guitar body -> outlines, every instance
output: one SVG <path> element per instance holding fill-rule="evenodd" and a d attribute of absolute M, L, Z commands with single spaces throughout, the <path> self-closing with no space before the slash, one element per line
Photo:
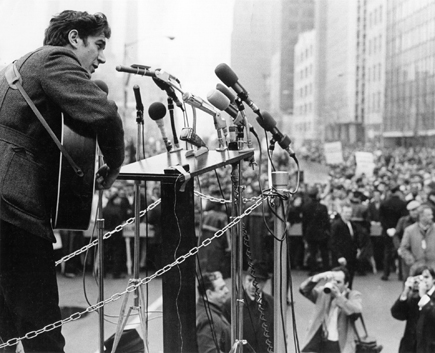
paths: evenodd
<path fill-rule="evenodd" d="M 63 116 L 61 139 L 62 144 L 73 160 L 80 168 L 84 174 L 82 177 L 78 176 L 65 157 L 60 153 L 58 186 L 56 200 L 52 216 L 52 225 L 54 229 L 61 229 L 84 230 L 88 229 L 91 217 L 93 197 L 95 190 L 95 181 L 97 158 L 97 143 L 95 135 L 92 135 L 85 131 L 81 131 L 80 127 L 74 127 L 64 123 L 68 121 L 68 116 Z"/>

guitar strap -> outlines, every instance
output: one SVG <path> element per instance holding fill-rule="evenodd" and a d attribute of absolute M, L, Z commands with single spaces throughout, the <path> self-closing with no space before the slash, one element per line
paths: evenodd
<path fill-rule="evenodd" d="M 22 78 L 14 62 L 6 68 L 5 75 L 7 81 L 9 85 L 13 89 L 18 89 L 21 94 L 36 116 L 46 130 L 49 134 L 62 154 L 67 160 L 75 172 L 81 178 L 84 174 L 80 167 L 76 164 L 72 158 L 61 143 L 37 108 L 36 107 L 22 86 Z"/>

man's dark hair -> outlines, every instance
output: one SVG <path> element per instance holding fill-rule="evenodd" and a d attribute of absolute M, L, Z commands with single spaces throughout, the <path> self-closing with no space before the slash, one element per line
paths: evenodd
<path fill-rule="evenodd" d="M 206 295 L 206 291 L 208 290 L 212 290 L 212 292 L 215 288 L 215 287 L 213 282 L 220 278 L 222 278 L 222 274 L 218 271 L 214 272 L 208 272 L 204 273 L 200 276 L 198 285 L 197 287 L 199 295 L 204 296 Z"/>
<path fill-rule="evenodd" d="M 414 270 L 413 274 L 414 276 L 421 275 L 425 270 L 429 270 L 428 271 L 433 278 L 435 279 L 435 270 L 433 267 L 423 264 L 421 265 L 420 265 Z"/>
<path fill-rule="evenodd" d="M 334 268 L 330 271 L 337 272 L 339 272 L 340 271 L 344 273 L 344 284 L 349 283 L 350 277 L 349 271 L 348 271 L 346 267 L 342 266 L 339 266 Z"/>
<path fill-rule="evenodd" d="M 100 12 L 93 15 L 86 12 L 75 11 L 71 10 L 65 10 L 58 15 L 52 18 L 48 27 L 45 32 L 44 45 L 63 46 L 69 44 L 68 35 L 71 30 L 77 30 L 80 38 L 84 40 L 86 45 L 88 36 L 95 36 L 103 33 L 106 38 L 110 38 L 111 32 L 106 16 Z"/>

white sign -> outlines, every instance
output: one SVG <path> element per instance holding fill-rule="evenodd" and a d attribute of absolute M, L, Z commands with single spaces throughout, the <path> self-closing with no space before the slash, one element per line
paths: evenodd
<path fill-rule="evenodd" d="M 341 164 L 344 162 L 343 159 L 342 146 L 341 141 L 337 141 L 335 142 L 325 143 L 324 147 L 325 153 L 326 163 L 329 164 Z"/>
<path fill-rule="evenodd" d="M 355 152 L 356 168 L 355 174 L 358 176 L 359 175 L 364 174 L 368 177 L 372 177 L 375 166 L 373 153 L 367 152 Z"/>

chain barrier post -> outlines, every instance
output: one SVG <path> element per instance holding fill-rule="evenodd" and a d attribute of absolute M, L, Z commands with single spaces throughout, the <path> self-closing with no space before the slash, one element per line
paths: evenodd
<path fill-rule="evenodd" d="M 285 211 L 285 203 L 279 196 L 275 196 L 275 202 L 274 230 L 275 236 L 282 240 L 278 242 L 275 238 L 274 245 L 274 265 L 273 282 L 274 304 L 274 352 L 286 352 L 286 329 L 287 307 L 286 301 L 287 289 L 287 243 Z M 280 189 L 282 190 L 287 188 L 289 181 L 289 176 L 288 172 L 276 171 L 272 173 L 272 182 L 274 190 Z"/>

